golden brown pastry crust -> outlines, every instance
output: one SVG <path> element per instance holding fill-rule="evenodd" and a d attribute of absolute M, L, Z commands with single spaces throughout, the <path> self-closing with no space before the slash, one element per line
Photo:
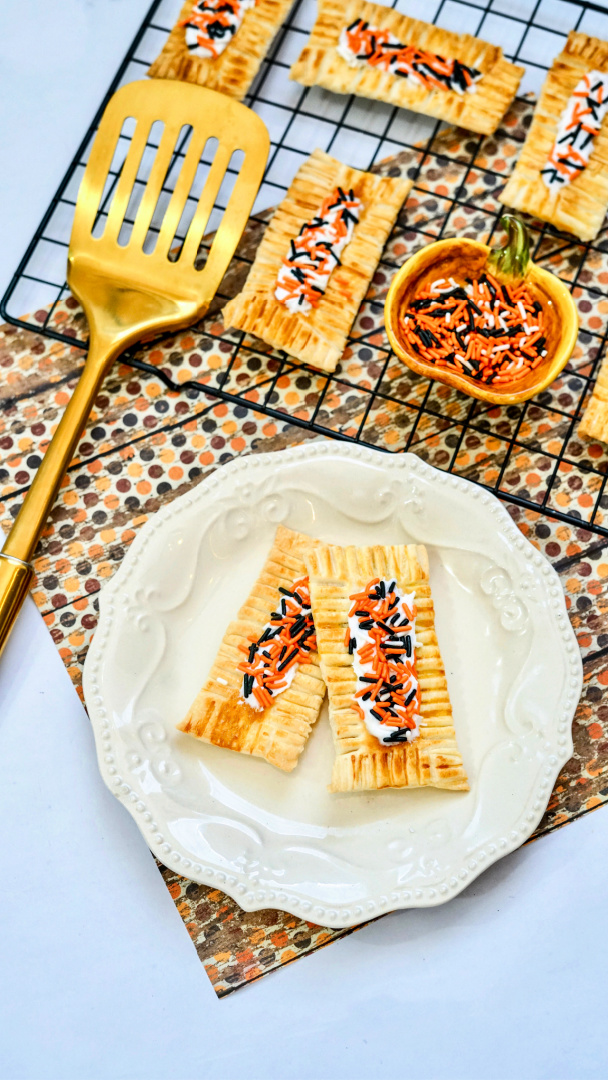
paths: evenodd
<path fill-rule="evenodd" d="M 211 744 L 262 757 L 279 768 L 289 772 L 295 767 L 319 713 L 325 692 L 317 654 L 311 652 L 309 664 L 299 664 L 291 685 L 275 697 L 271 706 L 259 711 L 240 700 L 243 674 L 237 668 L 243 657 L 238 644 L 250 645 L 249 634 L 259 635 L 276 605 L 279 585 L 290 589 L 294 582 L 306 573 L 303 557 L 305 551 L 317 542 L 309 537 L 280 526 L 265 565 L 251 592 L 234 621 L 228 627 L 209 675 L 186 717 L 176 726 L 182 731 Z"/>
<path fill-rule="evenodd" d="M 540 174 L 545 167 L 553 145 L 560 117 L 579 80 L 592 70 L 608 71 L 608 43 L 581 33 L 571 32 L 564 49 L 554 61 L 545 81 L 528 134 L 515 168 L 500 198 L 505 205 L 526 212 L 574 234 L 585 241 L 594 239 L 602 226 L 608 206 L 608 117 L 604 118 L 600 132 L 596 137 L 588 164 L 574 181 L 556 190 L 548 188 Z"/>
<path fill-rule="evenodd" d="M 578 426 L 578 433 L 608 444 L 608 356 L 604 356 L 594 388 Z"/>
<path fill-rule="evenodd" d="M 243 290 L 224 307 L 224 325 L 245 331 L 313 366 L 327 372 L 334 371 L 342 355 L 350 329 L 364 297 L 400 208 L 412 185 L 410 180 L 384 178 L 348 167 L 320 150 L 315 150 L 299 169 L 284 199 L 277 209 L 265 232 Z M 350 241 L 341 254 L 341 263 L 331 274 L 326 291 L 318 306 L 306 314 L 292 313 L 274 297 L 279 268 L 292 240 L 297 236 L 303 224 L 312 218 L 337 185 L 350 190 L 363 201 L 363 209 Z"/>
<path fill-rule="evenodd" d="M 245 96 L 277 31 L 287 16 L 293 0 L 257 0 L 256 6 L 245 11 L 242 23 L 233 39 L 216 59 L 192 55 L 186 45 L 185 28 L 179 24 L 190 16 L 196 0 L 186 0 L 180 12 L 179 17 L 159 55 L 148 70 L 148 75 L 154 78 L 175 79 L 193 83 L 219 91 L 240 100 Z"/>
<path fill-rule="evenodd" d="M 321 668 L 329 692 L 329 711 L 336 752 L 330 791 L 342 792 L 394 787 L 434 786 L 454 790 L 468 790 L 468 782 L 456 740 L 445 672 L 436 636 L 426 549 L 420 545 L 385 547 L 340 547 L 320 544 L 306 553 L 305 560 L 308 571 Z M 348 596 L 365 588 L 376 577 L 396 579 L 401 589 L 416 594 L 416 666 L 421 695 L 421 714 L 420 735 L 410 744 L 383 747 L 370 733 L 352 704 L 357 682 L 351 657 L 345 644 L 345 636 L 351 602 Z"/>
<path fill-rule="evenodd" d="M 494 132 L 517 91 L 524 69 L 505 60 L 501 48 L 489 44 L 467 34 L 456 34 L 422 21 L 411 18 L 383 5 L 357 0 L 319 0 L 318 15 L 310 37 L 300 56 L 291 69 L 289 77 L 306 85 L 318 85 L 338 93 L 370 97 L 456 124 L 476 132 L 487 134 Z M 474 93 L 459 94 L 454 91 L 416 86 L 408 79 L 368 66 L 351 66 L 336 50 L 341 30 L 360 18 L 389 31 L 405 44 L 411 44 L 459 61 L 484 73 Z"/>

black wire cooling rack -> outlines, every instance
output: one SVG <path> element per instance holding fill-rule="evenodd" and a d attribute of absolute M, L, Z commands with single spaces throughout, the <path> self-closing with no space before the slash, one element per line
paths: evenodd
<path fill-rule="evenodd" d="M 324 435 L 395 451 L 412 450 L 444 469 L 465 475 L 512 503 L 608 537 L 608 452 L 597 446 L 592 453 L 576 439 L 576 427 L 606 347 L 608 319 L 597 318 L 597 327 L 582 330 L 583 362 L 568 367 L 557 392 L 548 391 L 522 406 L 494 409 L 453 392 L 449 401 L 437 393 L 437 383 L 420 380 L 414 394 L 411 379 L 386 379 L 396 361 L 385 341 L 380 343 L 362 318 L 348 345 L 368 364 L 366 381 L 360 382 L 343 367 L 328 377 L 279 353 L 267 364 L 266 377 L 257 379 L 255 402 L 242 381 L 234 377 L 243 335 L 225 334 L 228 367 L 211 382 L 173 382 L 169 373 L 128 352 L 122 362 L 161 379 L 173 392 L 210 395 Z M 268 125 L 272 144 L 265 176 L 252 216 L 263 224 L 268 218 L 261 212 L 280 201 L 301 162 L 317 145 L 357 168 L 370 169 L 385 158 L 408 151 L 412 156 L 413 195 L 429 200 L 428 186 L 419 186 L 432 167 L 439 176 L 445 165 L 440 135 L 446 125 L 385 104 L 301 87 L 287 76 L 310 31 L 316 14 L 316 0 L 297 0 L 279 32 L 246 101 Z M 143 77 L 178 16 L 181 0 L 154 0 L 0 304 L 0 312 L 9 322 L 73 345 L 87 343 L 54 327 L 53 313 L 68 294 L 65 266 L 76 196 L 90 146 L 107 101 L 120 85 Z M 456 0 L 395 0 L 391 6 L 449 29 L 469 32 L 502 45 L 507 58 L 526 65 L 520 94 L 538 93 L 551 62 L 573 28 L 608 40 L 608 11 L 586 0 L 489 0 L 485 3 Z M 564 253 L 568 286 L 578 291 L 580 310 L 591 311 L 608 299 L 608 231 L 591 244 L 583 244 L 549 226 L 536 226 L 534 257 L 554 260 Z M 417 234 L 418 245 L 443 237 L 453 214 L 479 211 L 466 180 L 477 164 L 485 139 L 471 134 L 459 156 L 463 180 L 444 200 L 443 212 L 431 229 L 428 220 L 407 223 L 408 235 Z M 303 393 L 315 383 L 309 410 L 287 406 L 276 389 L 287 372 Z M 383 445 L 373 421 L 383 409 L 395 418 L 397 435 L 390 446 Z M 486 186 L 497 194 L 506 176 L 482 165 Z M 491 214 L 484 210 L 484 229 L 491 237 L 497 228 L 502 206 L 497 201 Z M 478 466 L 478 449 L 489 434 L 499 449 Z M 221 191 L 209 229 L 218 223 L 231 191 Z M 107 207 L 121 169 L 117 162 L 104 198 Z M 396 268 L 389 246 L 380 266 L 390 274 Z M 368 307 L 378 315 L 383 301 L 371 299 Z M 327 407 L 330 401 L 347 403 L 343 410 Z M 521 478 L 527 469 L 540 483 Z M 176 160 L 186 150 L 177 145 Z"/>

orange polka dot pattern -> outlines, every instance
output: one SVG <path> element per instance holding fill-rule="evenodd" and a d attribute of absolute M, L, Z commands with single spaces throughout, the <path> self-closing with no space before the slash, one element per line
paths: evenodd
<path fill-rule="evenodd" d="M 430 153 L 409 149 L 375 167 L 383 174 L 406 176 L 419 169 L 415 185 L 395 227 L 355 323 L 339 367 L 331 378 L 298 364 L 255 339 L 224 328 L 219 309 L 242 286 L 269 215 L 264 213 L 250 223 L 209 316 L 191 332 L 154 343 L 137 354 L 181 384 L 190 381 L 238 396 L 244 404 L 271 407 L 301 421 L 314 421 L 320 431 L 350 435 L 369 445 L 397 452 L 408 448 L 436 466 L 475 478 L 496 490 L 601 527 L 608 527 L 607 446 L 577 436 L 578 421 L 590 396 L 608 330 L 608 230 L 601 233 L 593 245 L 582 245 L 573 237 L 550 232 L 539 222 L 531 222 L 535 260 L 572 285 L 582 330 L 571 361 L 553 385 L 523 406 L 492 407 L 411 373 L 391 354 L 383 324 L 383 303 L 393 275 L 408 255 L 435 238 L 459 236 L 498 242 L 500 205 L 496 198 L 521 146 L 531 119 L 533 102 L 517 100 L 495 136 L 477 138 L 451 128 L 435 137 Z M 145 423 L 147 432 L 158 430 L 173 413 L 155 417 L 154 408 L 168 402 L 159 378 L 126 377 L 120 393 L 102 394 L 97 412 L 104 435 L 88 438 L 85 445 L 95 455 L 129 442 Z M 68 296 L 53 307 L 48 327 L 81 341 L 87 337 L 84 319 L 74 299 Z M 22 355 L 19 364 L 0 358 L 7 387 L 18 387 L 33 364 Z M 61 346 L 39 345 L 44 353 L 36 362 L 40 378 L 45 370 L 58 374 L 55 359 Z M 67 399 L 71 385 L 61 381 L 45 403 L 54 418 Z M 17 443 L 10 457 L 15 487 L 23 486 L 28 470 Z M 247 446 L 247 433 L 222 431 L 226 453 L 242 452 Z M 105 400 L 118 410 L 129 405 L 131 427 L 117 434 Z M 153 469 L 163 467 L 162 485 L 179 482 L 177 461 L 170 470 L 155 459 Z M 155 493 L 154 477 L 144 475 L 134 496 Z M 189 414 L 199 415 L 209 404 L 200 396 L 188 406 Z M 210 465 L 213 447 L 204 447 L 197 465 Z M 32 318 L 44 324 L 49 311 L 42 309 Z M 266 435 L 263 422 L 255 435 Z"/>
<path fill-rule="evenodd" d="M 549 831 L 608 801 L 608 705 L 601 703 L 608 683 L 608 540 L 584 527 L 592 518 L 601 525 L 608 508 L 602 488 L 608 468 L 608 448 L 576 437 L 576 418 L 586 398 L 608 320 L 603 294 L 608 283 L 608 234 L 588 251 L 569 237 L 559 241 L 541 233 L 536 258 L 566 280 L 573 281 L 583 329 L 571 363 L 559 380 L 525 407 L 490 408 L 413 374 L 390 355 L 382 321 L 382 305 L 393 272 L 413 250 L 440 234 L 486 238 L 496 215 L 496 187 L 486 169 L 507 174 L 529 121 L 532 106 L 518 102 L 497 136 L 482 140 L 472 168 L 468 137 L 449 131 L 439 136 L 395 229 L 357 320 L 335 379 L 321 375 L 223 327 L 220 297 L 203 323 L 188 331 L 149 343 L 135 355 L 181 383 L 194 379 L 204 387 L 219 386 L 242 397 L 242 403 L 224 403 L 196 391 L 166 392 L 160 378 L 118 363 L 104 382 L 37 551 L 34 597 L 78 691 L 83 663 L 97 620 L 97 592 L 118 566 L 140 526 L 159 508 L 236 455 L 284 448 L 311 436 L 289 422 L 290 417 L 315 420 L 326 433 L 349 432 L 371 445 L 398 452 L 407 447 L 432 464 L 536 503 L 547 495 L 547 508 L 576 514 L 581 524 L 573 528 L 534 510 L 509 506 L 516 523 L 559 571 L 584 660 L 585 685 L 573 727 L 575 752 L 558 781 L 536 836 Z M 0 524 L 7 532 L 83 366 L 83 350 L 13 327 L 0 328 L 1 410 L 0 422 Z M 274 910 L 247 914 L 225 894 L 189 881 L 159 867 L 217 994 L 221 996 L 349 932 L 319 927 Z M 233 295 L 242 284 L 264 227 L 257 221 L 250 226 L 222 287 L 223 296 Z M 51 327 L 75 339 L 85 338 L 85 317 L 69 295 L 51 311 Z M 410 150 L 381 166 L 386 173 L 406 173 L 422 155 Z M 286 418 L 273 420 L 255 408 L 270 404 Z M 453 206 L 455 189 L 464 189 L 467 206 Z M 49 312 L 41 309 L 35 316 L 42 325 Z"/>

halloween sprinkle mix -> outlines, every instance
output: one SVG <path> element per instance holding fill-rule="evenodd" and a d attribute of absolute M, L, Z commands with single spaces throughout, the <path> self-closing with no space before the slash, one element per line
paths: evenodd
<path fill-rule="evenodd" d="M 338 186 L 324 201 L 317 215 L 303 225 L 296 239 L 291 241 L 289 253 L 284 257 L 277 278 L 275 297 L 293 313 L 307 314 L 312 308 L 318 306 L 325 292 L 331 273 L 340 263 L 340 255 L 350 240 L 354 227 L 359 220 L 362 204 L 352 190 L 345 192 Z"/>
<path fill-rule="evenodd" d="M 487 384 L 505 384 L 520 381 L 542 363 L 547 354 L 542 305 L 532 295 L 527 284 L 502 284 L 486 271 L 477 279 L 467 279 L 460 285 L 453 277 L 435 280 L 399 315 L 399 323 L 404 337 L 411 350 L 424 360 L 444 369 L 461 373 Z"/>
<path fill-rule="evenodd" d="M 401 595 L 395 581 L 375 578 L 360 592 L 350 596 L 353 605 L 349 613 L 345 644 L 352 657 L 358 687 L 352 703 L 371 733 L 383 746 L 411 741 L 419 734 L 420 689 L 416 673 L 415 650 L 415 622 L 416 614 L 415 593 Z"/>
<path fill-rule="evenodd" d="M 255 5 L 255 0 L 199 0 L 194 5 L 190 15 L 178 24 L 185 28 L 186 46 L 191 54 L 213 59 L 221 55 L 240 27 L 246 10 Z"/>
<path fill-rule="evenodd" d="M 239 645 L 239 649 L 247 655 L 247 661 L 238 664 L 239 670 L 244 672 L 242 688 L 242 699 L 255 709 L 260 710 L 272 704 L 272 699 L 290 686 L 298 664 L 310 662 L 310 653 L 317 650 L 315 631 L 311 608 L 308 576 L 295 581 L 291 590 L 279 587 L 281 596 L 276 611 L 272 613 L 258 638 L 250 637 L 251 646 Z"/>
<path fill-rule="evenodd" d="M 540 173 L 548 188 L 559 188 L 570 183 L 586 168 L 593 149 L 595 138 L 599 133 L 608 108 L 608 74 L 597 71 L 591 71 L 580 80 L 561 115 L 555 140 L 545 168 Z"/>
<path fill-rule="evenodd" d="M 341 30 L 337 51 L 352 67 L 366 64 L 399 77 L 404 77 L 417 84 L 421 84 L 428 89 L 440 89 L 453 91 L 457 93 L 476 92 L 475 82 L 483 76 L 481 71 L 467 66 L 452 58 L 445 58 L 437 54 L 401 42 L 387 30 L 372 26 L 362 18 Z"/>

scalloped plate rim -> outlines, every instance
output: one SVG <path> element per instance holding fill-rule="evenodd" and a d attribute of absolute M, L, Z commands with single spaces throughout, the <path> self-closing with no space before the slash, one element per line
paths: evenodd
<path fill-rule="evenodd" d="M 552 787 L 561 770 L 573 753 L 571 726 L 582 688 L 583 676 L 582 660 L 576 637 L 568 616 L 559 576 L 547 559 L 518 530 L 503 503 L 485 488 L 463 478 L 433 467 L 412 453 L 389 454 L 382 451 L 329 438 L 322 438 L 282 450 L 242 456 L 218 467 L 195 487 L 159 509 L 142 527 L 131 544 L 121 565 L 99 595 L 99 621 L 85 660 L 83 682 L 86 705 L 93 729 L 100 773 L 108 789 L 120 800 L 136 822 L 152 854 L 172 872 L 203 885 L 219 888 L 230 896 L 248 913 L 274 907 L 304 919 L 310 919 L 310 902 L 304 906 L 297 890 L 265 890 L 263 896 L 249 898 L 237 890 L 246 883 L 246 876 L 198 866 L 174 851 L 167 854 L 149 833 L 159 828 L 141 802 L 105 760 L 110 728 L 95 677 L 109 638 L 105 624 L 115 596 L 123 583 L 131 576 L 153 533 L 167 524 L 180 510 L 213 496 L 213 489 L 225 486 L 235 474 L 276 462 L 276 454 L 280 453 L 282 462 L 313 455 L 335 454 L 354 461 L 366 459 L 376 465 L 382 463 L 389 469 L 407 468 L 468 493 L 472 492 L 486 504 L 493 503 L 493 510 L 506 524 L 509 531 L 549 567 L 550 574 L 559 584 L 559 598 L 553 605 L 559 607 L 575 651 L 570 654 L 572 680 L 578 675 L 578 687 L 567 728 L 566 740 L 561 749 L 553 748 L 555 762 L 551 767 Z M 542 807 L 532 816 L 528 815 L 524 829 L 490 853 L 446 894 L 438 889 L 415 890 L 399 899 L 380 897 L 367 903 L 368 912 L 325 912 L 323 924 L 335 928 L 349 928 L 390 911 L 439 906 L 456 896 L 490 866 L 522 845 L 536 829 L 546 810 L 546 801 L 541 797 Z"/>

